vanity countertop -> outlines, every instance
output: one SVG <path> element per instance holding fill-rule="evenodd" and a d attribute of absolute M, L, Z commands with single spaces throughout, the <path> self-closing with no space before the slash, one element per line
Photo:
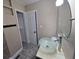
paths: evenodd
<path fill-rule="evenodd" d="M 36 56 L 42 59 L 65 59 L 65 57 L 63 51 L 63 49 L 61 52 L 57 51 L 55 53 L 51 54 L 47 54 L 42 52 L 40 47 L 39 49 Z"/>

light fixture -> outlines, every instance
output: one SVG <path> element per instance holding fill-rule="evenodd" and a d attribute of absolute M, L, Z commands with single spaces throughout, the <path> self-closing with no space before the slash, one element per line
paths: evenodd
<path fill-rule="evenodd" d="M 57 0 L 56 2 L 56 6 L 61 6 L 63 4 L 64 0 Z"/>

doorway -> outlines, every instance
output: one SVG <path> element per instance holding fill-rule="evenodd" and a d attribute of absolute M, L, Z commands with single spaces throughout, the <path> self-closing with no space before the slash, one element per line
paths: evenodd
<path fill-rule="evenodd" d="M 17 11 L 16 10 L 18 20 L 19 28 L 21 36 L 22 42 L 23 45 L 27 44 L 27 40 L 26 31 L 24 20 L 25 22 L 24 17 L 24 16 L 23 12 Z"/>
<path fill-rule="evenodd" d="M 38 35 L 37 28 L 37 24 L 36 11 L 23 12 L 17 11 L 16 10 L 18 20 L 19 28 L 21 36 L 23 46 L 26 46 L 27 43 L 32 43 L 30 44 L 38 45 Z"/>
<path fill-rule="evenodd" d="M 28 31 L 29 35 L 28 33 L 29 41 L 29 42 L 35 45 L 38 45 L 38 38 L 37 25 L 37 18 L 36 11 L 34 10 L 32 11 L 30 11 L 25 14 L 27 14 L 28 24 Z"/>

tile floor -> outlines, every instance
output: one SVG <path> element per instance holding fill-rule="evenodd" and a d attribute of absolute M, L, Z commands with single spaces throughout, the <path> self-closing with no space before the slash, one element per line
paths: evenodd
<path fill-rule="evenodd" d="M 30 44 L 23 43 L 23 48 L 22 53 L 21 51 L 18 58 L 15 59 L 35 59 L 36 54 L 38 50 L 38 46 L 30 43 Z"/>

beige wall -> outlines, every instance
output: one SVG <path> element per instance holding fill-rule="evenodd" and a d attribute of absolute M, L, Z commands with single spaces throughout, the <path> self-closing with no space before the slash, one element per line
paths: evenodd
<path fill-rule="evenodd" d="M 44 37 L 53 37 L 51 36 L 56 35 L 56 13 L 57 15 L 56 11 L 55 0 L 41 0 L 41 1 L 34 3 L 30 5 L 27 5 L 26 7 L 26 11 L 37 10 L 37 14 L 38 28 L 38 32 L 39 38 Z"/>
<path fill-rule="evenodd" d="M 12 0 L 13 6 L 15 9 L 19 9 L 20 10 L 25 11 L 25 9 L 24 5 L 19 4 L 19 3 L 14 0 Z"/>

